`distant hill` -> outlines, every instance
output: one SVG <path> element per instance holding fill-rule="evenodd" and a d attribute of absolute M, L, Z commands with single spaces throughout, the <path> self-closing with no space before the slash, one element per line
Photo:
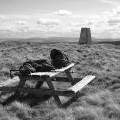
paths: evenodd
<path fill-rule="evenodd" d="M 60 43 L 64 42 L 73 43 L 78 43 L 79 42 L 79 38 L 75 37 L 56 37 L 42 38 L 37 37 L 33 38 L 0 38 L 0 42 L 8 41 L 12 41 L 27 42 L 37 42 L 50 44 L 51 43 L 56 43 L 60 42 Z M 108 39 L 102 39 L 92 38 L 93 45 L 94 44 L 107 44 L 120 45 L 120 38 L 116 39 L 106 38 Z"/>
<path fill-rule="evenodd" d="M 76 42 L 80 39 L 79 38 L 73 37 L 56 37 L 42 38 L 37 37 L 35 38 L 0 38 L 1 43 L 3 41 L 15 41 L 28 42 L 39 42 L 44 43 L 42 42 L 48 43 L 53 42 L 51 43 L 56 42 Z"/>

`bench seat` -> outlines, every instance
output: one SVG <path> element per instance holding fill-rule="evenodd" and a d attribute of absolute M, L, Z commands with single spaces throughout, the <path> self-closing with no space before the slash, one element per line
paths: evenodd
<path fill-rule="evenodd" d="M 72 63 L 71 64 L 67 66 L 60 69 L 56 69 L 49 72 L 41 72 L 31 73 L 30 75 L 42 76 L 46 76 L 53 77 L 60 73 L 61 72 L 63 72 L 71 68 L 76 64 Z"/>
<path fill-rule="evenodd" d="M 95 76 L 89 75 L 87 76 L 77 83 L 69 88 L 67 89 L 74 92 L 75 93 L 79 91 L 89 83 L 95 78 Z"/>

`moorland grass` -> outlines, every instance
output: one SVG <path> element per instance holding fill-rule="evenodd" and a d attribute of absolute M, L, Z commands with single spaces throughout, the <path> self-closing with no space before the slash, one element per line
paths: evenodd
<path fill-rule="evenodd" d="M 35 99 L 29 97 L 24 101 L 15 101 L 3 107 L 1 104 L 0 109 L 0 119 L 11 120 L 68 120 L 120 120 L 120 81 L 119 83 L 120 75 L 119 76 L 120 68 L 120 51 L 119 46 L 108 44 L 104 44 L 82 45 L 72 44 L 67 43 L 51 44 L 29 43 L 25 42 L 6 42 L 0 43 L 0 80 L 3 81 L 10 79 L 9 74 L 9 70 L 15 68 L 13 69 L 18 69 L 21 64 L 27 60 L 32 59 L 37 59 L 46 58 L 50 62 L 50 56 L 49 56 L 51 48 L 57 48 L 63 51 L 69 57 L 70 61 L 76 63 L 76 64 L 73 70 L 74 71 L 73 76 L 76 77 L 81 78 L 89 74 L 95 75 L 96 79 L 91 82 L 87 87 L 80 92 L 85 92 L 84 96 L 80 97 L 67 108 L 59 108 L 56 104 L 53 98 L 49 98 L 48 100 L 42 102 L 38 100 L 36 105 L 31 107 L 30 106 L 28 101 L 36 102 Z M 8 94 L 4 94 L 5 98 L 9 95 Z M 58 85 L 63 86 L 62 83 Z M 29 87 L 29 83 L 27 86 Z"/>

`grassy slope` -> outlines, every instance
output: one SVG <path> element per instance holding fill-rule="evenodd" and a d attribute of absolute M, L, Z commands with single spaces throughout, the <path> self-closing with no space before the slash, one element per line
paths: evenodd
<path fill-rule="evenodd" d="M 51 48 L 57 48 L 61 50 L 67 54 L 71 62 L 75 62 L 77 64 L 73 70 L 76 72 L 72 75 L 75 77 L 83 77 L 89 74 L 92 74 L 96 76 L 96 79 L 87 86 L 82 92 L 85 92 L 85 96 L 81 97 L 77 101 L 73 103 L 66 109 L 59 109 L 55 103 L 53 98 L 43 102 L 39 102 L 36 106 L 30 108 L 27 104 L 31 101 L 35 102 L 35 98 L 24 100 L 27 102 L 15 102 L 3 108 L 1 105 L 0 110 L 0 119 L 19 120 L 23 119 L 24 120 L 33 120 L 31 119 L 40 120 L 50 120 L 48 119 L 55 120 L 97 120 L 120 120 L 120 92 L 119 94 L 120 88 L 120 73 L 119 75 L 120 69 L 120 46 L 116 46 L 111 44 L 94 44 L 90 46 L 84 45 L 79 45 L 71 43 L 46 44 L 34 43 L 12 42 L 6 42 L 0 43 L 0 77 L 1 81 L 9 79 L 9 69 L 18 68 L 25 61 L 29 59 L 34 59 L 47 58 L 50 62 L 49 55 Z M 68 98 L 63 98 L 64 101 Z"/>

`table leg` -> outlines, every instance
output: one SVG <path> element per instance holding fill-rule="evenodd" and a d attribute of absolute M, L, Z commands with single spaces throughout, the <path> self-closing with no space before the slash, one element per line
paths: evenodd
<path fill-rule="evenodd" d="M 43 85 L 44 81 L 38 81 L 35 87 L 36 89 L 41 87 Z"/>
<path fill-rule="evenodd" d="M 5 101 L 1 104 L 6 105 L 17 99 L 18 101 L 20 94 L 20 93 L 17 89 L 14 94 L 10 96 L 9 97 L 9 98 L 5 100 Z M 24 85 L 26 81 L 23 77 L 19 76 L 20 81 L 18 85 L 17 86 L 18 88 L 22 88 Z"/>
<path fill-rule="evenodd" d="M 46 80 L 47 83 L 50 89 L 55 90 L 54 85 L 52 83 L 51 78 L 48 77 Z M 59 96 L 55 95 L 53 95 L 54 98 L 58 105 L 61 105 L 61 102 Z"/>
<path fill-rule="evenodd" d="M 19 77 L 20 81 L 18 85 L 16 86 L 19 88 L 23 88 L 25 84 L 26 80 L 24 77 L 20 76 Z M 14 96 L 18 97 L 20 94 L 21 93 L 17 90 L 16 92 L 15 90 Z"/>
<path fill-rule="evenodd" d="M 71 85 L 74 85 L 74 78 L 73 80 L 71 73 L 70 75 L 70 70 L 66 70 L 65 72 L 68 78 L 71 83 Z"/>

